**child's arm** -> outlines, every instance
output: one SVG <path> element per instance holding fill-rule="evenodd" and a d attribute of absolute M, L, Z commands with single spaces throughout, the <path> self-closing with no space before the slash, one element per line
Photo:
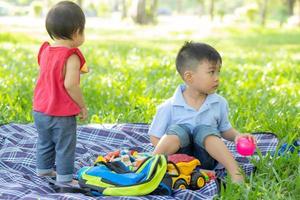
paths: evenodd
<path fill-rule="evenodd" d="M 241 134 L 236 130 L 234 128 L 230 128 L 229 130 L 222 132 L 222 137 L 226 139 L 227 140 L 231 141 L 235 141 L 235 138 L 239 135 Z"/>
<path fill-rule="evenodd" d="M 244 133 L 246 134 L 241 134 L 236 130 L 233 128 L 230 129 L 224 132 L 222 132 L 222 137 L 226 139 L 226 140 L 233 141 L 236 143 L 239 138 L 241 137 L 245 137 L 253 141 L 256 146 L 256 140 L 254 136 L 250 134 Z"/>
<path fill-rule="evenodd" d="M 64 85 L 67 91 L 70 96 L 76 103 L 80 108 L 81 110 L 80 116 L 84 121 L 87 117 L 87 110 L 84 102 L 82 93 L 80 87 L 80 61 L 78 56 L 74 54 L 68 58 L 68 59 L 66 63 L 65 70 L 65 76 Z"/>
<path fill-rule="evenodd" d="M 157 108 L 157 111 L 155 115 L 149 128 L 148 134 L 150 135 L 150 140 L 154 147 L 156 147 L 160 139 L 165 133 L 170 123 L 171 119 L 171 107 L 168 103 L 164 103 Z"/>
<path fill-rule="evenodd" d="M 227 140 L 237 142 L 238 138 L 243 137 L 245 137 L 251 140 L 256 144 L 256 140 L 254 136 L 250 134 L 241 134 L 231 126 L 231 123 L 229 122 L 228 115 L 228 110 L 229 110 L 227 101 L 224 99 L 223 98 L 221 109 L 221 118 L 219 126 L 219 129 L 223 135 L 221 136 Z"/>

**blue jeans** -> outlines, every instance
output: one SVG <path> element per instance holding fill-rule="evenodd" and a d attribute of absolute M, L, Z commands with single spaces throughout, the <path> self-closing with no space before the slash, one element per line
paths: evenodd
<path fill-rule="evenodd" d="M 42 175 L 47 174 L 52 172 L 56 160 L 56 169 L 57 175 L 56 180 L 59 182 L 69 182 L 73 179 L 74 162 L 75 158 L 76 138 L 76 120 L 75 116 L 60 117 L 54 116 L 49 116 L 44 114 L 40 112 L 33 111 L 34 121 L 36 127 L 38 132 L 37 148 L 36 153 L 36 158 L 37 174 Z"/>
<path fill-rule="evenodd" d="M 218 137 L 221 137 L 219 131 L 212 127 L 207 125 L 200 125 L 196 127 L 192 130 L 186 125 L 182 124 L 176 124 L 168 127 L 168 129 L 166 133 L 168 135 L 175 135 L 179 137 L 180 143 L 180 148 L 177 153 L 182 153 L 187 154 L 196 158 L 200 160 L 201 164 L 201 168 L 206 169 L 214 169 L 214 168 L 218 163 L 216 160 L 211 157 L 205 149 L 203 143 L 205 138 L 210 135 L 214 135 Z"/>

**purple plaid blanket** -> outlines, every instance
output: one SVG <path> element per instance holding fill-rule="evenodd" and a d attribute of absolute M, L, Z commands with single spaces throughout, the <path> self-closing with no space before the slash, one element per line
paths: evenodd
<path fill-rule="evenodd" d="M 108 197 L 100 197 L 95 198 L 76 193 L 57 193 L 50 187 L 46 178 L 42 178 L 35 175 L 35 165 L 36 167 L 35 153 L 37 134 L 36 130 L 33 124 L 8 124 L 0 126 L 0 199 L 94 199 L 103 199 Z M 90 166 L 98 155 L 113 151 L 122 147 L 126 147 L 137 150 L 139 152 L 148 152 L 153 150 L 147 134 L 148 128 L 148 124 L 117 124 L 115 125 L 99 125 L 79 126 L 77 132 L 77 139 L 75 168 L 74 175 L 79 168 L 86 166 Z M 176 190 L 172 196 L 165 196 L 151 195 L 140 197 L 109 197 L 111 199 L 206 199 L 211 199 L 218 194 L 217 182 L 213 181 L 197 191 L 185 190 Z M 269 134 L 256 134 L 259 151 L 260 150 L 263 156 L 269 152 L 274 152 L 278 143 L 276 136 Z M 248 158 L 242 157 L 235 152 L 235 148 L 232 142 L 225 141 L 230 150 L 233 154 L 246 173 L 250 174 L 254 168 Z M 224 169 L 219 169 L 216 174 L 221 177 L 225 175 Z"/>

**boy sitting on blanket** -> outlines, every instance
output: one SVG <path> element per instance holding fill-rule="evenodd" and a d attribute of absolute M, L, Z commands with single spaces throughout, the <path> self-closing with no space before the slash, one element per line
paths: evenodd
<path fill-rule="evenodd" d="M 232 127 L 228 119 L 228 104 L 225 98 L 215 93 L 219 85 L 219 75 L 222 63 L 222 59 L 220 55 L 214 48 L 209 45 L 202 43 L 187 42 L 180 50 L 176 59 L 176 66 L 177 70 L 184 82 L 184 84 L 178 86 L 173 96 L 160 105 L 150 127 L 149 132 L 151 141 L 155 148 L 153 154 L 166 154 L 183 153 L 191 155 L 200 160 L 202 168 L 207 169 L 212 169 L 216 166 L 218 162 L 225 166 L 233 182 L 238 183 L 243 182 L 244 179 L 240 172 L 239 166 L 230 152 L 222 140 L 221 137 L 231 141 L 236 141 L 241 137 L 245 137 L 250 139 L 256 144 L 255 138 L 249 134 L 241 134 Z"/>

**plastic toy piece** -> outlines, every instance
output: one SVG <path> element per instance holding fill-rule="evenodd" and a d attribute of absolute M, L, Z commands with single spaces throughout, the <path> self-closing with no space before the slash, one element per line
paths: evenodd
<path fill-rule="evenodd" d="M 240 138 L 239 138 L 237 142 L 236 149 L 239 154 L 243 156 L 249 156 L 253 155 L 254 152 L 256 147 L 252 140 L 251 140 L 247 138 L 242 137 Z"/>
<path fill-rule="evenodd" d="M 201 170 L 202 171 L 200 171 L 205 178 L 206 182 L 210 182 L 211 180 L 215 180 L 216 178 L 216 176 L 214 172 L 210 170 L 205 170 L 205 172 Z"/>
<path fill-rule="evenodd" d="M 180 178 L 179 180 L 178 178 L 178 180 L 174 182 L 173 187 L 173 189 L 187 189 L 188 188 L 188 184 L 187 184 L 186 180 Z"/>
<path fill-rule="evenodd" d="M 122 155 L 121 157 L 121 161 L 127 166 L 132 166 L 132 163 L 130 159 L 129 155 Z"/>
<path fill-rule="evenodd" d="M 195 190 L 200 188 L 204 187 L 204 186 L 206 183 L 205 176 L 204 178 L 203 174 L 195 171 L 195 172 L 192 173 L 191 178 L 190 187 Z"/>
<path fill-rule="evenodd" d="M 190 156 L 186 154 L 173 154 L 168 156 L 168 161 L 170 161 L 177 164 L 177 163 L 182 162 L 188 163 L 189 162 L 193 160 L 194 160 L 196 159 L 192 156 Z"/>
<path fill-rule="evenodd" d="M 107 162 L 107 161 L 104 157 L 100 155 L 101 156 L 98 156 L 94 163 L 103 162 Z"/>
<path fill-rule="evenodd" d="M 133 150 L 131 151 L 130 152 L 130 153 L 132 156 L 137 157 L 138 156 L 138 152 Z"/>
<path fill-rule="evenodd" d="M 121 150 L 117 150 L 112 152 L 107 153 L 104 157 L 100 155 L 100 157 L 99 155 L 95 161 L 95 164 L 99 162 L 113 162 L 118 161 L 122 162 L 133 171 L 137 169 L 144 161 L 146 159 L 149 157 L 153 156 L 152 155 L 151 153 L 147 152 L 140 153 L 135 150 L 130 150 L 127 148 L 122 148 Z"/>
<path fill-rule="evenodd" d="M 107 154 L 104 158 L 107 160 L 105 161 L 112 161 L 115 157 L 119 157 L 120 155 L 120 151 L 119 150 L 117 151 L 111 152 Z"/>

